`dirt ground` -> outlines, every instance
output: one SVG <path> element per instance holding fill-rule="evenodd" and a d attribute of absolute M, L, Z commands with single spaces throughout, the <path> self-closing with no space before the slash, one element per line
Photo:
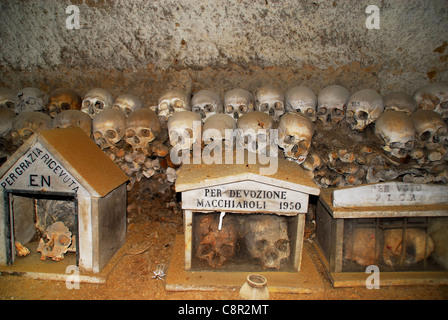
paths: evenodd
<path fill-rule="evenodd" d="M 176 235 L 183 233 L 183 220 L 176 197 L 170 186 L 162 183 L 163 179 L 159 179 L 159 184 L 156 178 L 148 182 L 137 183 L 128 195 L 128 225 L 127 240 L 124 247 L 124 254 L 110 273 L 105 284 L 93 284 L 81 283 L 79 289 L 67 289 L 64 281 L 49 281 L 25 279 L 19 276 L 4 275 L 0 276 L 0 299 L 7 300 L 96 300 L 100 299 L 189 300 L 233 300 L 238 299 L 238 290 L 228 291 L 201 292 L 197 291 L 175 292 L 165 290 L 165 281 L 151 278 L 156 265 L 164 262 L 168 267 Z M 395 300 L 424 300 L 429 299 L 444 300 L 448 299 L 448 286 L 412 286 L 382 287 L 378 290 L 363 288 L 333 288 L 317 256 L 312 253 L 311 257 L 322 279 L 324 289 L 316 293 L 296 294 L 272 293 L 269 299 L 276 300 L 307 300 L 311 299 L 328 300 L 338 299 L 347 300 L 371 299 L 378 300 L 388 299 Z M 309 242 L 305 240 L 305 245 L 308 252 L 314 252 Z"/>

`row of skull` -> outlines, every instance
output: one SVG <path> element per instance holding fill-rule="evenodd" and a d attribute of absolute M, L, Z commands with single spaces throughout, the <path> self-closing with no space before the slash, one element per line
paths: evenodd
<path fill-rule="evenodd" d="M 202 123 L 200 115 L 192 111 L 182 111 L 174 114 L 168 121 L 167 126 L 170 144 L 180 150 L 191 149 L 200 137 L 206 146 L 211 143 L 227 147 L 234 142 L 226 140 L 235 137 L 226 135 L 226 130 L 241 129 L 237 131 L 240 135 L 237 140 L 249 151 L 259 151 L 259 143 L 263 141 L 266 148 L 270 143 L 270 129 L 278 129 L 278 145 L 284 152 L 285 156 L 300 163 L 305 162 L 315 129 L 312 120 L 302 113 L 296 112 L 286 112 L 276 123 L 270 115 L 260 111 L 253 111 L 242 115 L 237 121 L 227 114 L 216 114 L 209 117 Z M 136 150 L 146 150 L 151 142 L 157 139 L 163 143 L 166 137 L 157 114 L 148 108 L 142 108 L 130 113 L 127 118 L 122 111 L 111 109 L 104 110 L 92 119 L 86 114 L 78 110 L 66 110 L 57 115 L 54 119 L 42 112 L 24 112 L 16 116 L 13 111 L 3 108 L 0 112 L 0 132 L 2 137 L 11 130 L 13 139 L 25 140 L 35 132 L 45 129 L 56 128 L 81 127 L 103 149 L 114 146 L 123 139 Z M 409 155 L 416 146 L 431 149 L 448 144 L 448 130 L 443 118 L 437 112 L 429 110 L 418 110 L 411 114 L 395 110 L 385 110 L 375 123 L 375 133 L 383 142 L 383 149 L 399 159 Z"/>
<path fill-rule="evenodd" d="M 232 89 L 224 92 L 223 97 L 215 91 L 207 90 L 200 90 L 191 97 L 180 89 L 168 89 L 160 94 L 157 106 L 150 107 L 161 118 L 166 120 L 176 112 L 183 111 L 192 111 L 198 113 L 203 121 L 215 113 L 226 113 L 236 120 L 243 114 L 252 111 L 259 111 L 267 113 L 276 121 L 286 112 L 296 111 L 306 114 L 313 122 L 318 119 L 326 124 L 336 124 L 345 118 L 353 130 L 362 131 L 368 125 L 378 119 L 385 109 L 392 109 L 412 113 L 418 110 L 433 110 L 441 115 L 444 119 L 448 119 L 448 83 L 431 83 L 420 88 L 412 96 L 403 92 L 391 92 L 383 97 L 374 90 L 370 89 L 362 89 L 351 95 L 347 89 L 339 85 L 330 85 L 324 88 L 316 95 L 312 89 L 304 86 L 295 86 L 284 93 L 278 87 L 266 85 L 257 88 L 253 93 L 241 88 Z M 67 88 L 56 89 L 49 95 L 45 92 L 37 88 L 24 88 L 16 92 L 7 88 L 0 88 L 0 107 L 6 107 L 14 110 L 16 114 L 27 111 L 42 111 L 54 117 L 63 110 L 80 110 L 93 117 L 101 111 L 109 108 L 121 110 L 127 115 L 136 110 L 144 107 L 144 103 L 139 97 L 129 94 L 122 94 L 114 99 L 111 93 L 101 88 L 95 88 L 88 91 L 83 98 L 74 90 Z"/>

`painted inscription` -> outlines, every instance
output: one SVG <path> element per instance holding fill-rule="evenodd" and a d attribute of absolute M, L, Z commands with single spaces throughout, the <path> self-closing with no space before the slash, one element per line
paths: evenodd
<path fill-rule="evenodd" d="M 388 184 L 383 185 L 373 185 L 371 189 L 372 192 L 375 196 L 375 202 L 417 202 L 419 198 L 418 194 L 422 189 L 422 185 L 402 184 L 398 184 L 394 185 Z"/>
<path fill-rule="evenodd" d="M 440 185 L 420 184 L 416 184 L 400 182 L 387 182 L 371 185 L 335 190 L 333 194 L 333 206 L 338 207 L 380 206 L 383 205 L 410 205 L 433 204 L 443 204 L 448 203 L 448 186 Z"/>
<path fill-rule="evenodd" d="M 292 192 L 285 190 L 262 190 L 223 188 L 205 188 L 200 190 L 194 200 L 194 207 L 197 209 L 209 209 L 227 211 L 279 211 L 298 212 L 302 210 L 305 202 L 301 197 Z"/>
<path fill-rule="evenodd" d="M 28 189 L 36 189 L 43 190 L 61 187 L 66 190 L 76 193 L 78 192 L 80 186 L 72 177 L 65 168 L 60 165 L 43 147 L 35 145 L 4 175 L 0 181 L 0 186 L 4 189 L 10 189 L 14 187 L 19 189 L 23 188 Z"/>

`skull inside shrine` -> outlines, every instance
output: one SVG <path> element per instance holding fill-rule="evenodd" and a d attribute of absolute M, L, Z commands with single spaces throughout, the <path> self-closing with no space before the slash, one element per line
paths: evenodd
<path fill-rule="evenodd" d="M 95 144 L 80 127 L 71 128 L 44 130 L 32 135 L 0 168 L 0 184 L 5 201 L 0 201 L 0 265 L 15 265 L 18 261 L 30 267 L 29 273 L 39 272 L 46 266 L 39 266 L 40 260 L 50 260 L 67 265 L 76 265 L 82 272 L 99 273 L 125 241 L 126 233 L 126 183 L 128 178 Z"/>
<path fill-rule="evenodd" d="M 242 271 L 284 271 L 295 272 L 300 270 L 304 229 L 305 215 L 307 211 L 309 195 L 318 195 L 319 191 L 305 171 L 294 163 L 287 160 L 283 157 L 279 157 L 278 171 L 270 176 L 260 174 L 260 164 L 236 164 L 223 166 L 213 164 L 207 165 L 184 164 L 179 170 L 176 182 L 176 191 L 182 192 L 182 207 L 184 211 L 185 259 L 185 270 Z"/>

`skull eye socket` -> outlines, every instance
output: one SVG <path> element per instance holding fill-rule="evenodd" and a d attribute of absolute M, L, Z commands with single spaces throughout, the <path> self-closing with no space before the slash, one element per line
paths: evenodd
<path fill-rule="evenodd" d="M 240 105 L 239 107 L 239 111 L 242 113 L 246 113 L 247 111 L 247 106 L 244 105 Z"/>
<path fill-rule="evenodd" d="M 199 256 L 203 256 L 207 255 L 213 251 L 213 249 L 211 245 L 209 244 L 200 244 L 199 248 L 198 249 L 198 254 Z"/>
<path fill-rule="evenodd" d="M 106 137 L 110 139 L 112 139 L 116 138 L 117 134 L 116 131 L 112 130 L 107 130 L 106 133 Z"/>
<path fill-rule="evenodd" d="M 188 128 L 184 130 L 184 137 L 187 139 L 189 139 L 193 137 L 193 130 L 189 128 Z"/>
<path fill-rule="evenodd" d="M 26 130 L 22 130 L 20 133 L 20 136 L 23 138 L 27 138 L 31 136 L 33 133 L 33 131 L 28 129 L 24 129 Z"/>
<path fill-rule="evenodd" d="M 148 129 L 143 129 L 140 131 L 140 135 L 144 137 L 150 137 L 151 135 L 151 131 Z"/>
<path fill-rule="evenodd" d="M 281 102 L 277 102 L 274 104 L 274 108 L 277 110 L 282 110 L 283 108 L 283 104 Z"/>
<path fill-rule="evenodd" d="M 315 110 L 310 108 L 308 108 L 305 113 L 307 116 L 313 116 L 315 114 Z"/>
<path fill-rule="evenodd" d="M 127 115 L 125 116 L 129 116 L 131 114 L 133 110 L 132 109 L 127 107 L 126 109 L 125 107 L 124 113 Z"/>
<path fill-rule="evenodd" d="M 442 103 L 441 102 L 440 107 L 443 109 L 448 109 L 448 101 L 446 101 Z"/>
<path fill-rule="evenodd" d="M 295 141 L 295 137 L 291 135 L 286 135 L 284 139 L 284 143 L 291 144 L 293 144 Z"/>
<path fill-rule="evenodd" d="M 200 113 L 201 112 L 201 108 L 197 106 L 195 107 L 193 107 L 192 111 L 196 113 Z"/>
<path fill-rule="evenodd" d="M 174 107 L 177 108 L 183 108 L 183 104 L 182 101 L 178 100 L 175 100 L 174 103 Z"/>
<path fill-rule="evenodd" d="M 289 241 L 285 239 L 281 239 L 276 242 L 276 248 L 280 251 L 284 252 L 288 250 Z"/>
<path fill-rule="evenodd" d="M 402 144 L 399 142 L 391 142 L 389 145 L 390 148 L 394 149 L 398 149 L 402 147 Z"/>
<path fill-rule="evenodd" d="M 259 106 L 260 111 L 264 112 L 268 111 L 269 107 L 270 106 L 266 103 L 264 103 Z"/>
<path fill-rule="evenodd" d="M 334 108 L 332 111 L 333 114 L 339 116 L 343 115 L 343 110 L 338 108 Z"/>
<path fill-rule="evenodd" d="M 58 238 L 58 242 L 62 245 L 67 246 L 70 242 L 71 239 L 65 235 L 60 235 Z"/>
<path fill-rule="evenodd" d="M 168 108 L 168 104 L 164 102 L 160 104 L 159 107 L 160 110 L 166 110 Z"/>
<path fill-rule="evenodd" d="M 214 108 L 213 105 L 209 104 L 207 104 L 206 106 L 205 104 L 204 111 L 207 112 L 212 112 Z"/>
<path fill-rule="evenodd" d="M 61 106 L 61 110 L 69 110 L 70 108 L 70 104 L 68 103 L 62 103 Z"/>
<path fill-rule="evenodd" d="M 431 133 L 428 131 L 426 131 L 420 134 L 420 140 L 422 141 L 426 141 L 430 139 L 431 137 Z"/>
<path fill-rule="evenodd" d="M 97 131 L 95 131 L 93 135 L 96 140 L 101 138 L 102 136 L 101 132 Z"/>
<path fill-rule="evenodd" d="M 405 143 L 405 148 L 408 149 L 408 150 L 413 148 L 414 144 L 414 143 L 413 141 L 409 141 Z"/>
<path fill-rule="evenodd" d="M 325 107 L 320 107 L 319 109 L 318 107 L 317 114 L 319 115 L 323 115 L 327 113 L 327 108 Z"/>
<path fill-rule="evenodd" d="M 304 140 L 300 142 L 299 145 L 301 149 L 305 149 L 305 150 L 309 149 L 310 145 L 310 141 L 309 141 Z"/>
<path fill-rule="evenodd" d="M 256 250 L 259 251 L 263 251 L 264 249 L 267 245 L 267 240 L 264 239 L 256 241 Z"/>
<path fill-rule="evenodd" d="M 84 100 L 82 104 L 84 108 L 89 108 L 90 106 L 90 101 L 88 100 Z"/>
<path fill-rule="evenodd" d="M 99 110 L 102 110 L 104 107 L 104 103 L 101 101 L 97 101 L 95 104 L 95 108 Z"/>
<path fill-rule="evenodd" d="M 368 118 L 368 113 L 364 111 L 359 111 L 357 115 L 358 117 L 358 119 L 363 120 L 367 120 Z"/>
<path fill-rule="evenodd" d="M 9 101 L 8 100 L 5 104 L 7 108 L 12 109 L 13 109 L 15 104 L 13 103 L 15 102 Z"/>
<path fill-rule="evenodd" d="M 232 113 L 234 110 L 232 106 L 231 105 L 227 105 L 225 109 L 226 113 Z"/>

